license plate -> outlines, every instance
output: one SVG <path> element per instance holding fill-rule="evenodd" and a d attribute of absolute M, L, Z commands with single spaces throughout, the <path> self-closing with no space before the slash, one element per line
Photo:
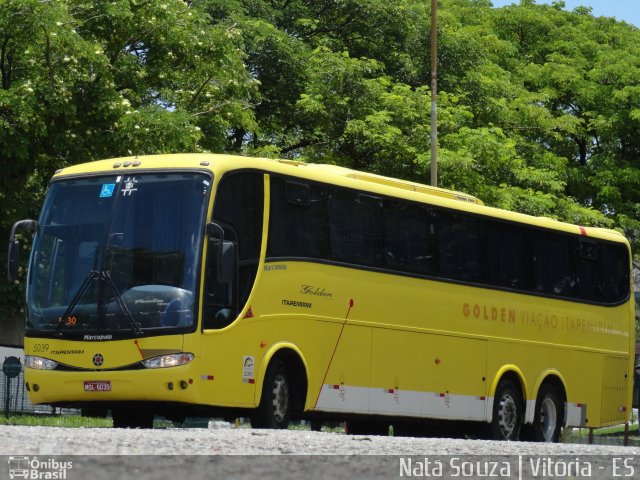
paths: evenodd
<path fill-rule="evenodd" d="M 104 392 L 111 391 L 111 381 L 84 381 L 84 390 L 90 392 Z"/>

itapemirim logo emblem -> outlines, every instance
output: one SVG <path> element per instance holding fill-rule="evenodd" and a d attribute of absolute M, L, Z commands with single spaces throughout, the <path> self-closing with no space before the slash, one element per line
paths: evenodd
<path fill-rule="evenodd" d="M 67 471 L 73 468 L 73 462 L 69 461 L 62 461 L 51 458 L 45 460 L 41 460 L 36 457 L 20 456 L 9 456 L 8 461 L 9 477 L 11 480 L 19 478 L 34 480 L 67 480 Z"/>
<path fill-rule="evenodd" d="M 103 365 L 104 359 L 103 355 L 99 353 L 98 353 L 93 356 L 93 364 L 97 367 L 99 367 Z"/>

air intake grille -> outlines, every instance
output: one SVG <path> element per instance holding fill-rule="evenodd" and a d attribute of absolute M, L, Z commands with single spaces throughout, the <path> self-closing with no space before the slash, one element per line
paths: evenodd
<path fill-rule="evenodd" d="M 629 415 L 625 410 L 624 406 L 626 405 L 628 382 L 627 376 L 629 359 L 622 357 L 605 357 L 603 367 L 602 413 L 601 424 L 624 423 Z"/>

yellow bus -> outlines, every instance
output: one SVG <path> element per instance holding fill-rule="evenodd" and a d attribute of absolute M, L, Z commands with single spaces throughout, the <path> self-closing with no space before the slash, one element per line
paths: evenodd
<path fill-rule="evenodd" d="M 493 439 L 558 441 L 563 426 L 596 427 L 627 422 L 631 409 L 634 333 L 634 306 L 631 287 L 629 242 L 616 231 L 578 226 L 487 207 L 472 196 L 334 166 L 214 154 L 182 154 L 111 159 L 68 167 L 54 174 L 38 220 L 17 221 L 10 236 L 9 277 L 16 278 L 18 261 L 15 232 L 21 228 L 36 230 L 26 277 L 25 382 L 33 403 L 83 408 L 98 407 L 111 409 L 115 427 L 151 427 L 155 414 L 176 420 L 191 416 L 249 417 L 254 427 L 286 428 L 291 419 L 346 421 L 351 433 L 383 433 L 392 425 L 399 434 L 440 420 L 486 427 Z"/>

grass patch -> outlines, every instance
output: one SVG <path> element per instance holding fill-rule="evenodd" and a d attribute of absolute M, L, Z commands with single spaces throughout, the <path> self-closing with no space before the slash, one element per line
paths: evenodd
<path fill-rule="evenodd" d="M 618 426 L 606 427 L 593 430 L 593 444 L 598 445 L 618 445 L 620 446 L 624 444 L 624 424 Z M 589 429 L 584 428 L 582 429 L 568 429 L 565 433 L 563 440 L 564 443 L 570 443 L 585 444 L 589 443 Z M 628 446 L 640 446 L 640 438 L 638 425 L 634 424 L 629 426 Z"/>
<path fill-rule="evenodd" d="M 615 436 L 624 435 L 624 425 L 616 425 L 618 426 L 606 427 L 594 430 L 593 433 L 595 437 L 600 436 Z M 589 429 L 583 428 L 585 429 L 573 429 L 570 436 L 573 437 L 589 437 Z M 638 430 L 638 425 L 629 425 L 629 433 L 637 436 Z"/>
<path fill-rule="evenodd" d="M 78 415 L 59 415 L 55 416 L 37 415 L 11 415 L 7 419 L 3 414 L 0 418 L 0 425 L 40 426 L 64 427 L 77 428 L 101 428 L 112 427 L 112 420 L 109 418 L 99 418 L 85 417 Z"/>

